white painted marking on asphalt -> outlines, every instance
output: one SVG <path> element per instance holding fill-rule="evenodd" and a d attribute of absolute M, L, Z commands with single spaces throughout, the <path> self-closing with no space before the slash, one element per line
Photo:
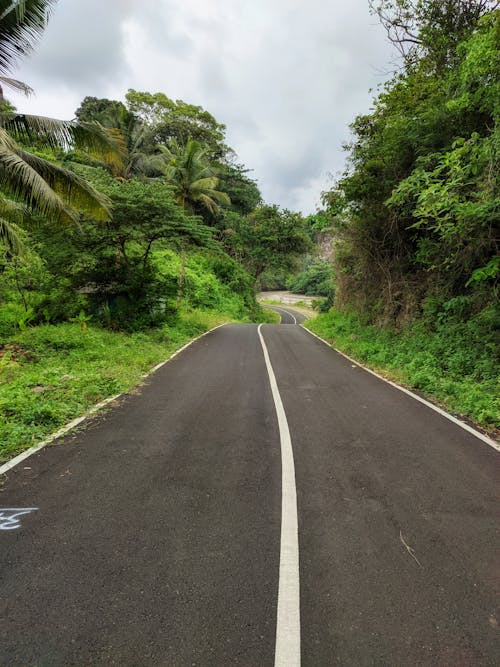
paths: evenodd
<path fill-rule="evenodd" d="M 282 468 L 282 505 L 280 559 L 275 654 L 275 667 L 300 667 L 300 592 L 299 569 L 298 525 L 294 457 L 288 423 L 267 348 L 261 331 L 262 325 L 258 325 L 258 333 L 262 347 L 277 416 L 280 436 Z"/>
<path fill-rule="evenodd" d="M 21 527 L 21 523 L 19 517 L 23 515 L 28 514 L 39 509 L 38 508 L 31 508 L 0 508 L 0 530 L 13 530 Z"/>
<path fill-rule="evenodd" d="M 73 420 L 54 433 L 49 436 L 44 440 L 34 445 L 9 461 L 0 466 L 0 475 L 4 474 L 35 453 L 58 438 L 64 435 L 84 421 L 90 416 L 102 408 L 125 394 L 121 393 L 108 398 L 98 403 L 92 407 L 83 415 Z M 141 377 L 145 378 L 148 377 L 174 358 L 195 342 L 213 331 L 226 325 L 226 323 L 217 326 L 196 337 L 175 352 L 166 360 L 158 364 Z"/>
<path fill-rule="evenodd" d="M 361 364 L 333 346 L 333 345 L 313 332 L 303 325 L 300 325 L 303 329 L 326 345 L 331 349 L 350 361 L 356 363 L 359 367 L 402 392 L 410 396 L 416 400 L 430 408 L 447 419 L 470 433 L 496 450 L 500 452 L 500 444 L 474 428 L 450 414 L 444 410 L 409 390 L 386 378 L 374 371 Z"/>

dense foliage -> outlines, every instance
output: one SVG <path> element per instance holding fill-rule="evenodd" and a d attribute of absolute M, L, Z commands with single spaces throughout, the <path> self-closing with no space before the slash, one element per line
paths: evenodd
<path fill-rule="evenodd" d="M 314 296 L 329 296 L 333 288 L 333 268 L 331 262 L 323 259 L 311 258 L 307 261 L 303 271 L 289 279 L 287 286 L 290 291 L 302 294 Z"/>
<path fill-rule="evenodd" d="M 376 100 L 373 112 L 357 118 L 352 126 L 354 138 L 350 148 L 350 165 L 343 177 L 324 197 L 340 240 L 337 249 L 338 304 L 355 307 L 378 322 L 402 324 L 433 310 L 436 318 L 455 315 L 461 318 L 471 317 L 497 301 L 500 205 L 499 194 L 500 108 L 500 11 L 490 11 L 491 3 L 466 1 L 447 3 L 417 1 L 412 25 L 416 38 L 402 69 L 385 87 Z M 378 5 L 393 31 L 398 29 L 397 17 L 413 3 L 397 0 Z M 455 22 L 461 30 L 447 30 Z"/>
<path fill-rule="evenodd" d="M 369 3 L 399 51 L 401 68 L 379 93 L 371 113 L 357 117 L 352 125 L 353 135 L 346 172 L 330 191 L 323 193 L 323 201 L 335 235 L 335 306 L 328 314 L 320 315 L 311 327 L 338 347 L 424 393 L 493 430 L 499 427 L 498 383 L 499 369 L 498 350 L 500 319 L 498 292 L 499 283 L 500 201 L 499 181 L 500 149 L 500 3 L 487 0 L 375 0 Z"/>
<path fill-rule="evenodd" d="M 266 267 L 290 266 L 308 245 L 301 215 L 262 205 L 259 189 L 243 165 L 236 163 L 234 151 L 225 143 L 225 126 L 201 107 L 157 93 L 129 90 L 124 102 L 87 96 L 76 111 L 76 121 L 67 123 L 19 114 L 2 96 L 0 88 L 0 271 L 0 334 L 4 336 L 43 323 L 56 323 L 76 319 L 83 323 L 92 322 L 116 330 L 159 326 L 187 308 L 215 309 L 237 318 L 263 317 L 254 297 L 254 284 Z M 54 0 L 14 3 L 0 18 L 0 74 L 4 83 L 27 91 L 25 85 L 5 77 L 10 65 L 30 49 L 46 24 Z"/>

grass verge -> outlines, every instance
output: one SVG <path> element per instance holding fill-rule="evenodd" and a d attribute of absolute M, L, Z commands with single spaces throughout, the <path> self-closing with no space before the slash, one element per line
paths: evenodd
<path fill-rule="evenodd" d="M 422 323 L 417 323 L 410 329 L 400 332 L 367 325 L 355 314 L 331 310 L 328 314 L 320 314 L 305 324 L 309 329 L 332 344 L 338 349 L 386 377 L 420 393 L 459 416 L 470 420 L 481 427 L 494 437 L 500 436 L 500 409 L 499 386 L 500 368 L 494 340 L 495 314 L 488 310 L 473 320 L 457 323 L 444 323 L 431 330 Z"/>
<path fill-rule="evenodd" d="M 281 316 L 278 312 L 271 309 L 267 308 L 264 307 L 263 309 L 266 314 L 266 323 L 277 324 L 279 324 L 281 320 Z"/>
<path fill-rule="evenodd" d="M 191 339 L 232 318 L 212 311 L 194 311 L 180 315 L 173 325 L 138 333 L 116 333 L 90 326 L 84 333 L 79 324 L 42 325 L 14 334 L 0 349 L 0 462 L 4 462 L 44 438 L 83 413 L 96 403 L 112 395 L 128 391 L 139 383 L 148 370 L 165 359 Z"/>

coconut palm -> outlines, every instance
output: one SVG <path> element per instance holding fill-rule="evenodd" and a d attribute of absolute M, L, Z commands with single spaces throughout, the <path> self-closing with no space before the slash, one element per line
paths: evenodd
<path fill-rule="evenodd" d="M 70 171 L 23 150 L 18 142 L 41 143 L 48 146 L 64 148 L 78 147 L 111 163 L 121 163 L 124 148 L 122 138 L 116 134 L 107 130 L 97 123 L 82 123 L 60 121 L 43 117 L 20 114 L 8 110 L 0 112 L 0 188 L 5 195 L 54 220 L 76 222 L 79 211 L 84 211 L 99 219 L 110 219 L 110 202 L 81 177 Z M 46 26 L 49 14 L 56 0 L 11 0 L 0 14 L 0 82 L 25 92 L 32 90 L 27 85 L 9 77 L 10 71 L 20 58 L 31 52 L 35 44 Z M 20 241 L 16 234 L 16 223 L 9 223 L 9 215 L 2 217 L 2 230 L 0 236 L 14 250 L 19 247 Z M 0 84 L 0 101 L 3 101 L 3 91 Z"/>
<path fill-rule="evenodd" d="M 230 199 L 227 194 L 216 189 L 220 185 L 216 170 L 210 163 L 207 156 L 207 149 L 194 140 L 189 140 L 184 147 L 179 147 L 177 143 L 172 143 L 168 149 L 161 147 L 168 160 L 165 170 L 166 181 L 173 186 L 177 203 L 182 206 L 187 214 L 192 214 L 201 207 L 213 215 L 219 211 L 219 204 L 230 205 Z"/>
<path fill-rule="evenodd" d="M 153 130 L 143 122 L 135 115 L 128 111 L 125 106 L 120 104 L 111 108 L 99 119 L 103 126 L 116 136 L 122 138 L 124 147 L 121 163 L 113 164 L 113 172 L 118 177 L 126 179 L 130 178 L 137 174 L 153 177 L 161 175 L 165 164 L 163 156 L 158 154 Z"/>
<path fill-rule="evenodd" d="M 10 76 L 11 69 L 24 57 L 32 52 L 35 45 L 45 29 L 51 10 L 58 0 L 9 0 L 3 3 L 4 7 L 0 10 L 0 82 L 14 89 L 27 93 L 32 92 L 30 86 L 14 79 Z M 0 90 L 3 97 L 3 91 L 0 86 Z"/>
<path fill-rule="evenodd" d="M 218 212 L 220 203 L 230 205 L 230 199 L 227 194 L 216 189 L 219 184 L 219 180 L 213 167 L 209 162 L 206 149 L 199 143 L 190 139 L 184 147 L 180 147 L 176 142 L 172 142 L 169 148 L 159 146 L 168 161 L 165 170 L 166 181 L 172 185 L 177 203 L 182 206 L 188 215 L 193 215 L 198 207 L 204 207 L 212 216 Z M 178 307 L 181 304 L 185 274 L 185 243 L 181 245 L 181 264 L 178 285 Z"/>
<path fill-rule="evenodd" d="M 20 241 L 20 226 L 25 220 L 28 214 L 27 209 L 23 205 L 5 198 L 0 195 L 0 241 L 9 249 L 12 254 L 22 254 L 23 247 Z"/>

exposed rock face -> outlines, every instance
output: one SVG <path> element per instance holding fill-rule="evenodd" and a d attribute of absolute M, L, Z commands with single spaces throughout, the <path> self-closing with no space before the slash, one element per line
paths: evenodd
<path fill-rule="evenodd" d="M 328 231 L 324 231 L 317 233 L 315 240 L 318 250 L 318 257 L 325 260 L 332 260 L 334 252 L 334 243 L 335 239 L 332 233 Z"/>

